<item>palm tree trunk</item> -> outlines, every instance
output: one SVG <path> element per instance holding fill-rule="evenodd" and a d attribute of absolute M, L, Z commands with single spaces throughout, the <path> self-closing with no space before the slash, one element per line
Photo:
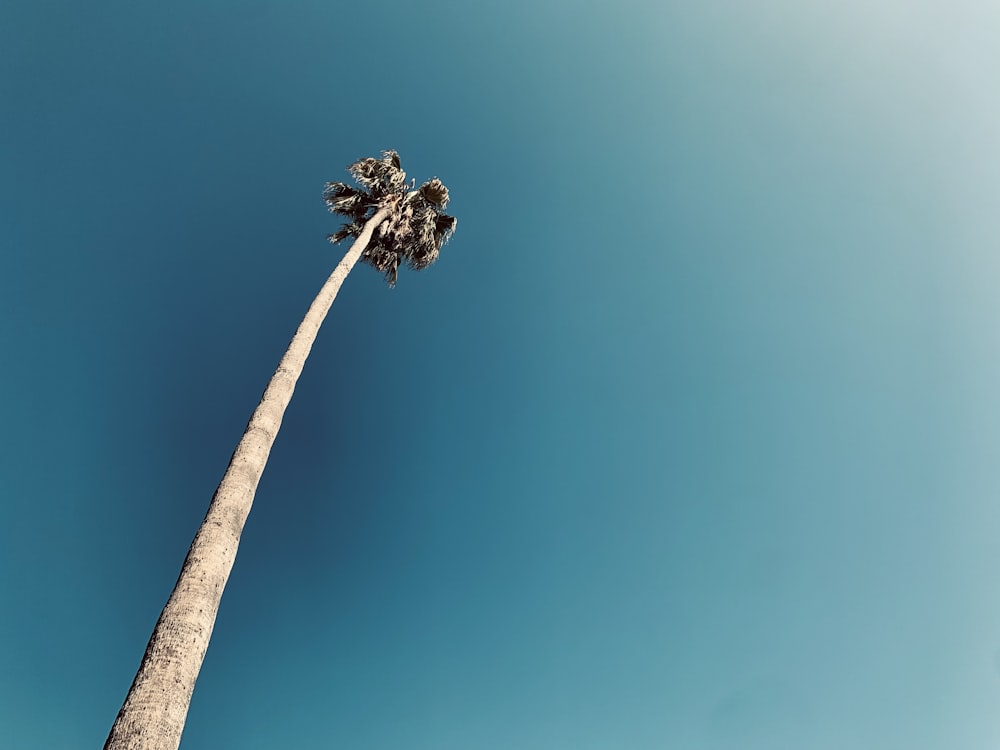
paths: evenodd
<path fill-rule="evenodd" d="M 317 334 L 343 282 L 367 246 L 376 227 L 389 216 L 389 209 L 383 209 L 373 216 L 316 296 L 285 352 L 245 430 L 189 550 L 178 579 L 154 629 L 137 674 L 104 746 L 105 750 L 178 750 L 194 686 L 210 639 L 225 584 L 233 566 L 241 533 L 253 502 L 254 495 L 287 406 Z"/>

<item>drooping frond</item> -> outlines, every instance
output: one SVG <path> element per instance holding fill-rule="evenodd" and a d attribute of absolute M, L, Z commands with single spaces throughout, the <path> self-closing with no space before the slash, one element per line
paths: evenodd
<path fill-rule="evenodd" d="M 450 198 L 447 188 L 437 177 L 425 183 L 418 189 L 407 192 L 406 173 L 402 170 L 398 153 L 392 150 L 383 151 L 380 159 L 366 158 L 349 165 L 348 170 L 359 184 L 361 189 L 337 182 L 326 183 L 324 198 L 330 210 L 348 217 L 350 221 L 328 238 L 335 243 L 360 235 L 366 222 L 381 209 L 390 208 L 389 217 L 377 227 L 360 259 L 382 273 L 391 287 L 396 283 L 399 267 L 404 264 L 415 270 L 421 270 L 436 261 L 443 245 L 455 231 L 457 219 L 442 212 Z"/>
<path fill-rule="evenodd" d="M 402 188 L 405 183 L 406 175 L 401 169 L 398 154 L 393 151 L 385 151 L 381 160 L 369 157 L 358 161 L 349 166 L 348 170 L 361 185 L 371 191 L 376 196 L 383 197 Z"/>
<path fill-rule="evenodd" d="M 355 219 L 361 219 L 365 214 L 376 202 L 365 193 L 343 183 L 327 183 L 324 192 L 324 199 L 330 211 Z"/>
<path fill-rule="evenodd" d="M 342 196 L 355 194 L 359 192 L 354 188 L 342 182 L 327 182 L 324 187 L 323 196 L 325 200 Z"/>
<path fill-rule="evenodd" d="M 406 173 L 402 170 L 399 156 L 397 152 L 393 150 L 383 151 L 381 161 L 384 166 L 383 179 L 383 183 L 391 193 L 405 188 L 406 178 Z"/>
<path fill-rule="evenodd" d="M 445 244 L 451 237 L 454 233 L 457 227 L 457 218 L 443 213 L 438 215 L 436 227 L 438 240 L 440 245 Z"/>
<path fill-rule="evenodd" d="M 379 165 L 378 161 L 369 157 L 349 165 L 348 170 L 357 182 L 364 187 L 371 190 L 377 187 L 379 183 L 378 175 Z"/>
<path fill-rule="evenodd" d="M 401 164 L 399 154 L 394 150 L 384 150 L 382 153 L 382 162 L 401 172 Z"/>
<path fill-rule="evenodd" d="M 417 229 L 419 242 L 423 245 L 434 245 L 436 240 L 437 214 L 433 211 L 426 210 L 421 212 L 419 219 L 419 224 Z"/>
<path fill-rule="evenodd" d="M 359 236 L 364 226 L 356 222 L 352 222 L 344 225 L 333 234 L 328 235 L 328 238 L 331 243 L 336 244 L 351 236 L 355 237 Z"/>
<path fill-rule="evenodd" d="M 327 199 L 327 203 L 331 211 L 339 214 L 351 216 L 357 213 L 359 209 L 363 207 L 363 196 L 359 195 L 354 195 L 350 196 L 344 196 Z"/>

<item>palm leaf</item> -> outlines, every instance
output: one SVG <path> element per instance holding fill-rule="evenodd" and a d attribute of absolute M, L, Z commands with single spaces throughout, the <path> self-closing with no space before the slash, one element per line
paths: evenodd
<path fill-rule="evenodd" d="M 401 164 L 399 154 L 394 150 L 384 150 L 382 153 L 382 162 L 401 172 Z"/>
<path fill-rule="evenodd" d="M 418 192 L 423 199 L 441 209 L 446 208 L 450 198 L 448 190 L 437 177 L 421 185 Z"/>
<path fill-rule="evenodd" d="M 352 195 L 360 192 L 353 187 L 341 182 L 327 182 L 324 187 L 323 195 L 325 200 L 332 197 L 340 197 L 346 195 Z"/>
<path fill-rule="evenodd" d="M 363 225 L 355 222 L 344 224 L 344 225 L 334 233 L 328 236 L 329 241 L 334 244 L 336 244 L 351 236 L 357 237 L 362 231 Z"/>
<path fill-rule="evenodd" d="M 441 213 L 437 215 L 436 224 L 436 228 L 439 239 L 439 245 L 442 245 L 448 241 L 454 233 L 457 227 L 457 219 L 456 217 Z"/>

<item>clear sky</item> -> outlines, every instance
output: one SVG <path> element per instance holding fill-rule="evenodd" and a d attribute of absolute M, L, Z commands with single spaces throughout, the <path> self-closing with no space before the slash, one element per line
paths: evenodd
<path fill-rule="evenodd" d="M 320 334 L 259 489 L 190 712 L 182 748 L 420 750 L 986 750 L 1000 746 L 1000 102 L 1000 11 L 989 1 L 666 0 L 453 2 L 6 0 L 0 6 L 0 383 L 5 398 L 0 446 L 0 747 L 60 750 L 100 747 L 128 688 L 152 627 L 241 430 L 296 324 L 341 253 L 323 241 L 340 223 L 323 208 L 320 190 L 353 160 L 394 147 L 418 183 L 437 175 L 449 186 L 460 227 L 436 266 L 387 290 L 377 272 L 358 266 Z"/>

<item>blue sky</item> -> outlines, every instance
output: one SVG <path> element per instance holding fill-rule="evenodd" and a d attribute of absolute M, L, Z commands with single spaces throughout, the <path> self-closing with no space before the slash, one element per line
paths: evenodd
<path fill-rule="evenodd" d="M 460 227 L 437 265 L 389 290 L 367 266 L 352 273 L 318 338 L 259 489 L 190 712 L 182 747 L 535 750 L 990 749 L 1000 743 L 1000 460 L 999 253 L 1000 14 L 984 2 L 509 2 L 489 8 L 454 2 L 71 2 L 13 0 L 0 9 L 0 384 L 7 396 L 0 466 L 0 718 L 5 746 L 71 750 L 103 743 L 194 532 L 250 412 L 307 304 L 340 255 L 323 240 L 339 223 L 323 208 L 320 189 L 354 159 L 394 147 L 417 182 L 438 176 L 449 186 Z"/>

